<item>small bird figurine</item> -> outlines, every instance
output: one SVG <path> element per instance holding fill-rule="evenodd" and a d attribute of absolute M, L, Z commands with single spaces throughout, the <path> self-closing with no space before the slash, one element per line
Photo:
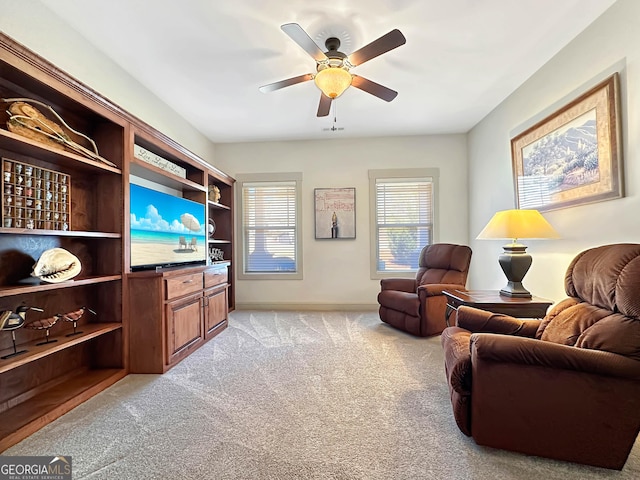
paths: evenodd
<path fill-rule="evenodd" d="M 94 311 L 84 306 L 77 310 L 63 314 L 56 315 L 63 320 L 69 322 L 73 322 L 73 332 L 66 335 L 71 336 L 83 333 L 82 331 L 77 331 L 77 323 L 83 316 L 86 310 L 94 315 L 98 315 Z"/>
<path fill-rule="evenodd" d="M 41 309 L 36 307 L 32 307 L 24 305 L 21 305 L 16 308 L 15 312 L 10 310 L 0 311 L 0 331 L 11 331 L 13 346 L 13 352 L 4 356 L 0 357 L 2 359 L 6 359 L 26 352 L 26 350 L 17 351 L 16 343 L 15 330 L 16 330 L 24 325 L 26 320 L 26 312 L 29 310 L 44 311 Z"/>
<path fill-rule="evenodd" d="M 46 344 L 51 343 L 57 342 L 57 339 L 50 339 L 50 330 L 57 322 L 60 318 L 59 314 L 52 317 L 36 320 L 26 324 L 24 328 L 35 330 L 45 330 L 45 340 L 42 342 L 36 344 L 37 346 Z"/>

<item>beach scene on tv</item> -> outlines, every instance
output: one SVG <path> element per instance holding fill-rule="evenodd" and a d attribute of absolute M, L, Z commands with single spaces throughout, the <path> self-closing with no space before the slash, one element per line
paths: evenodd
<path fill-rule="evenodd" d="M 137 185 L 130 184 L 130 213 L 131 267 L 147 267 L 205 261 L 207 253 L 206 236 L 205 208 L 202 204 Z"/>

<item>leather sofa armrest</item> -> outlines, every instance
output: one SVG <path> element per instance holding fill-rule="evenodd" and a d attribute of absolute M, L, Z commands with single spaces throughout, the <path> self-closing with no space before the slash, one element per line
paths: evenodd
<path fill-rule="evenodd" d="M 426 297 L 433 296 L 442 295 L 442 291 L 446 289 L 453 290 L 466 290 L 465 285 L 451 284 L 426 284 L 417 286 L 417 291 L 418 295 Z"/>
<path fill-rule="evenodd" d="M 467 396 L 471 394 L 471 375 L 470 332 L 457 327 L 448 327 L 443 332 L 441 336 L 441 343 L 445 357 L 445 372 L 449 381 L 450 387 L 461 395 Z"/>
<path fill-rule="evenodd" d="M 524 337 L 534 338 L 541 320 L 537 319 L 517 319 L 508 315 L 494 313 L 467 306 L 461 306 L 457 308 L 456 322 L 456 326 L 470 331 L 476 333 L 494 333 L 506 335 L 514 335 Z"/>
<path fill-rule="evenodd" d="M 507 363 L 552 368 L 605 376 L 629 379 L 640 380 L 640 361 L 609 352 L 575 347 L 540 340 L 496 334 L 482 333 L 474 333 L 470 339 L 471 356 L 473 365 L 477 360 L 494 362 L 503 364 Z"/>
<path fill-rule="evenodd" d="M 401 291 L 409 293 L 416 293 L 416 280 L 412 278 L 388 278 L 380 280 L 381 290 L 390 290 Z"/>

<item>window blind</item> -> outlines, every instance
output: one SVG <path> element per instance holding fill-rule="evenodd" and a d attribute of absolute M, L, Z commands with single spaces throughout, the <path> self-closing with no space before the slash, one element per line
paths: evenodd
<path fill-rule="evenodd" d="M 417 270 L 420 250 L 426 245 L 431 244 L 433 231 L 433 180 L 429 178 L 377 178 L 375 182 L 376 208 L 376 227 L 378 272 Z"/>
<path fill-rule="evenodd" d="M 260 182 L 244 183 L 242 187 L 243 241 L 244 269 L 245 273 L 264 273 L 297 272 L 297 265 L 296 238 L 298 234 L 297 230 L 296 207 L 296 181 L 284 181 L 282 182 Z"/>

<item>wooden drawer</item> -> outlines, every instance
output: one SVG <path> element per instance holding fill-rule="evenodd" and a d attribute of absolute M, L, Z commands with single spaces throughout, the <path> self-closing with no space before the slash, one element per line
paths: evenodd
<path fill-rule="evenodd" d="M 171 299 L 202 290 L 203 286 L 203 278 L 202 273 L 194 273 L 196 274 L 184 275 L 166 279 L 166 300 Z"/>
<path fill-rule="evenodd" d="M 227 266 L 219 268 L 211 269 L 204 272 L 204 288 L 208 288 L 225 283 L 227 283 L 228 279 Z"/>

